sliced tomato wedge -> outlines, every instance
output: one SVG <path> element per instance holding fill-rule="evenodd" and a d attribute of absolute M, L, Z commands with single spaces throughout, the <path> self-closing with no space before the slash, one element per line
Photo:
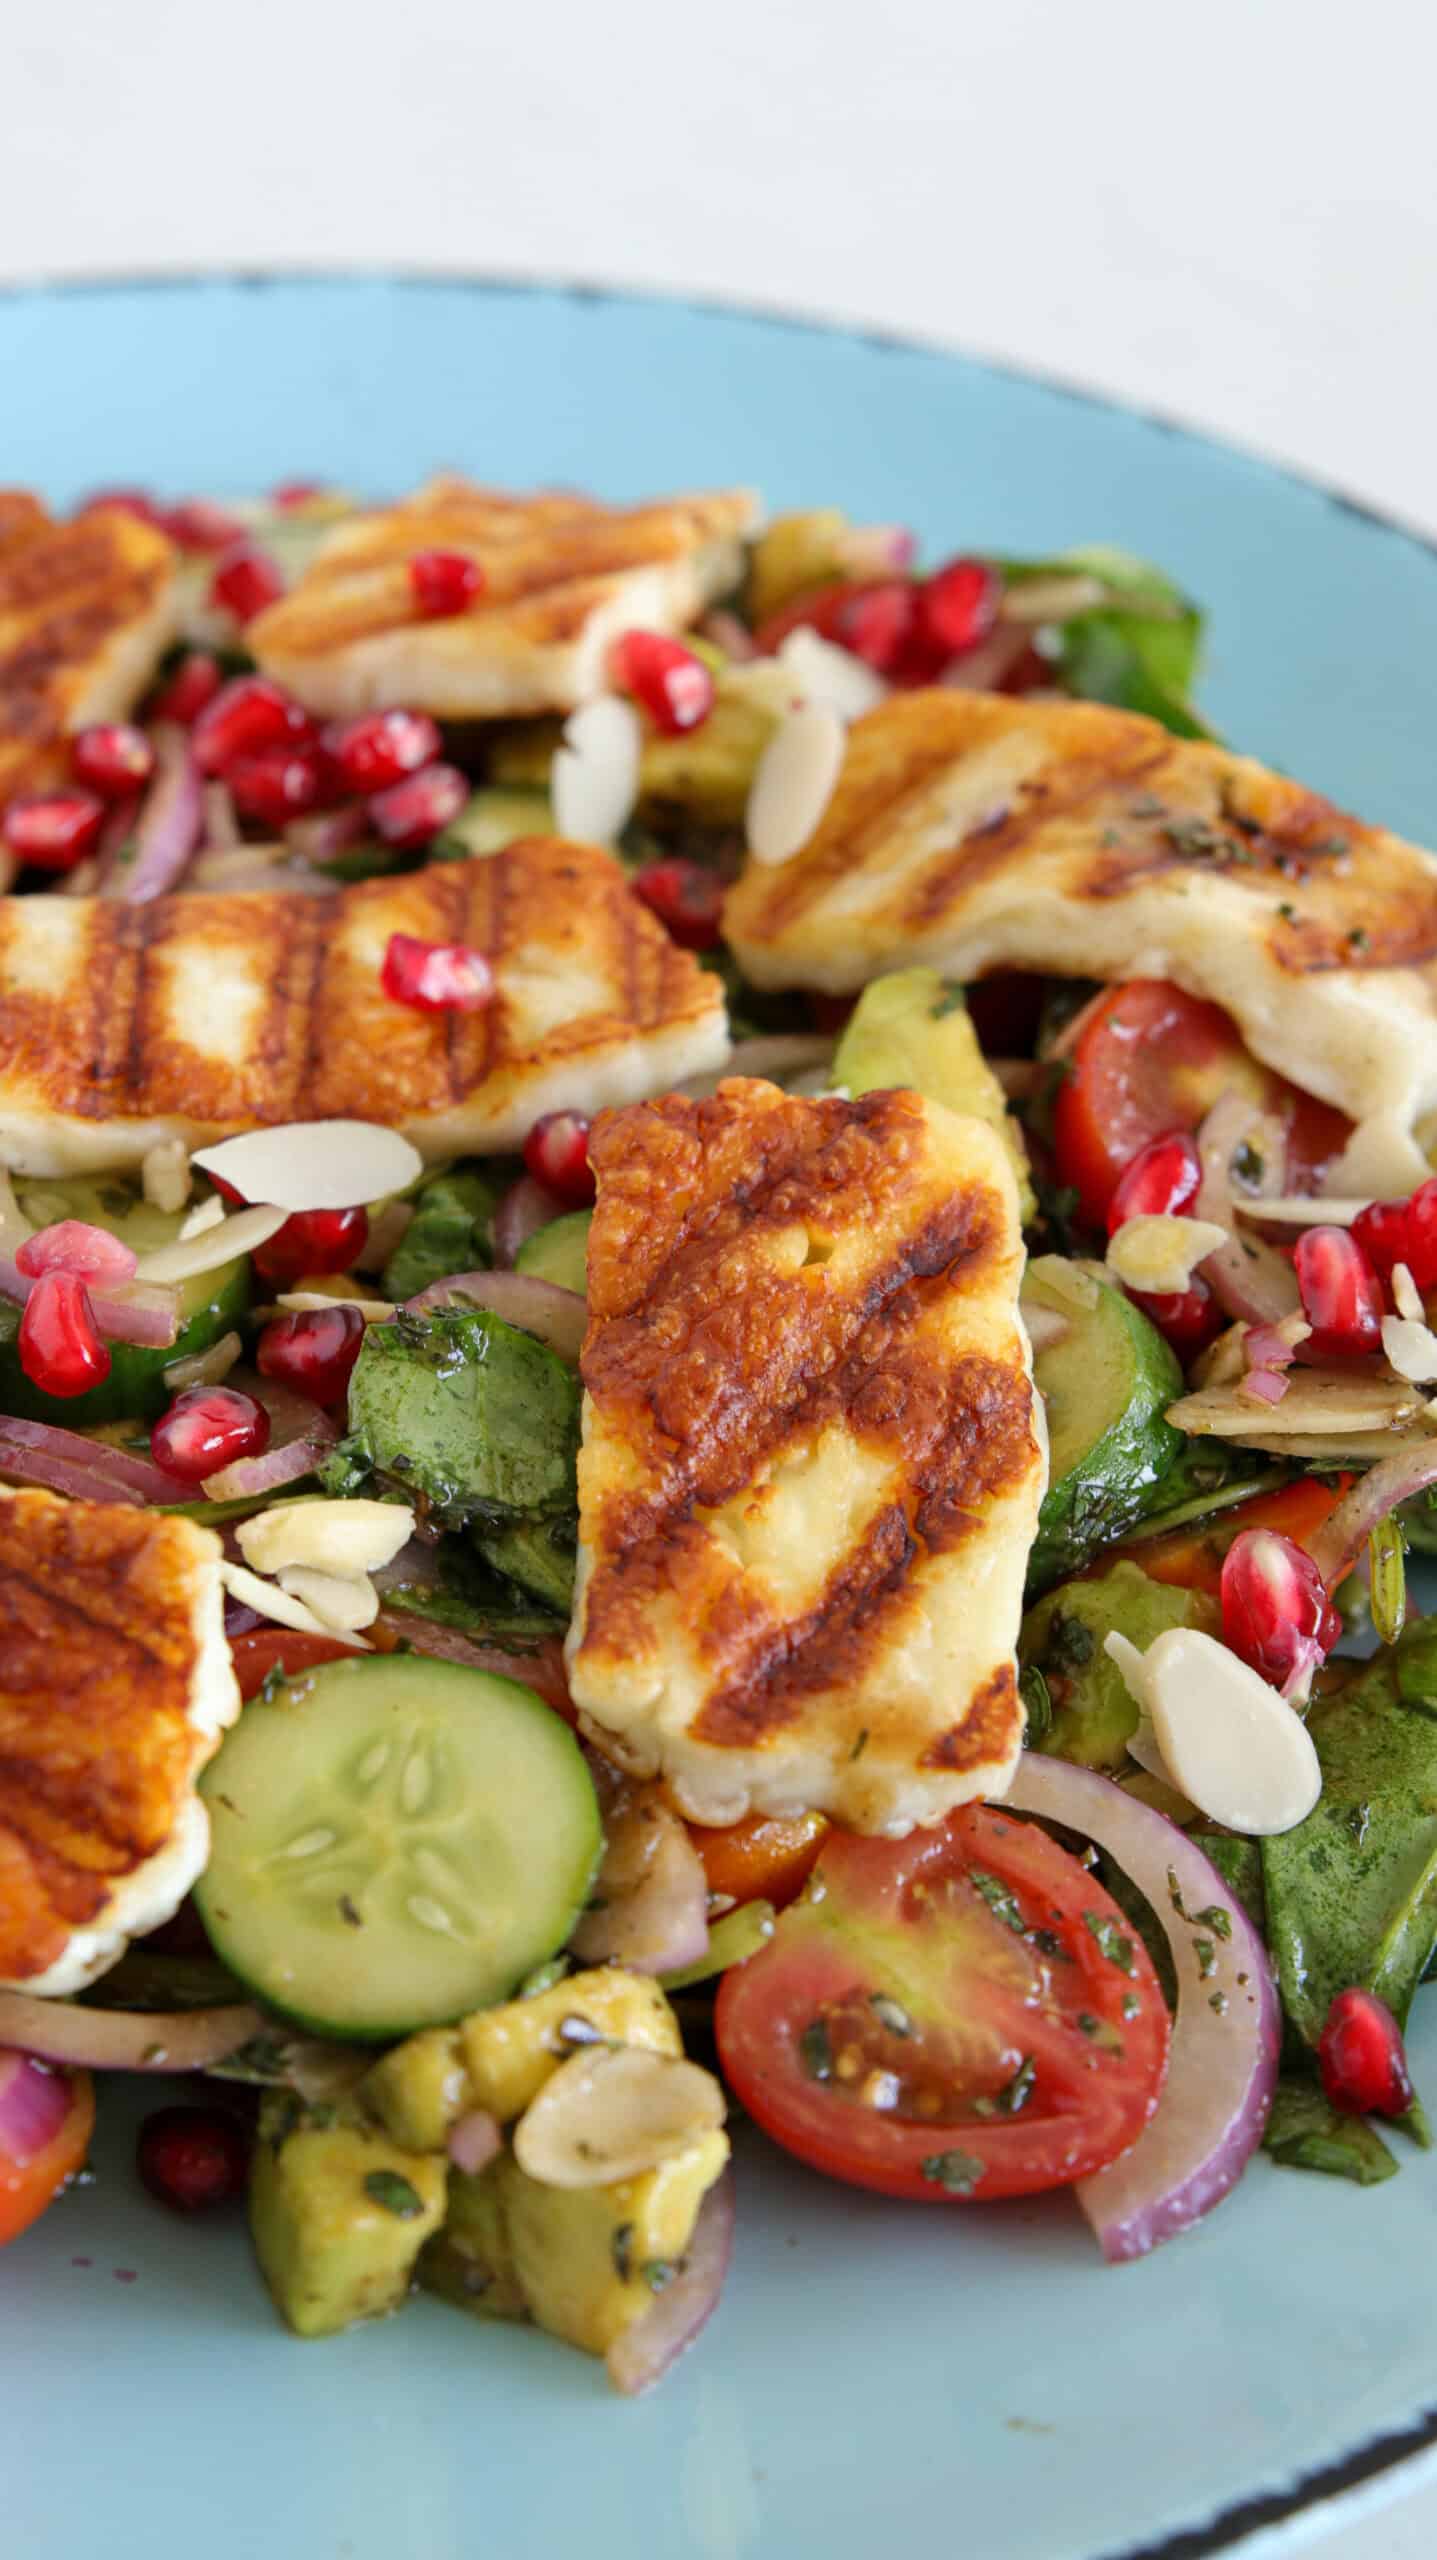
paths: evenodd
<path fill-rule="evenodd" d="M 93 2132 L 95 2107 L 92 2079 L 85 2071 L 56 2073 L 67 2084 L 69 2101 L 65 2116 L 41 2150 L 26 2150 L 23 2156 L 0 2145 L 0 2247 L 12 2240 L 38 2220 L 53 2199 L 84 2164 Z"/>
<path fill-rule="evenodd" d="M 1054 1144 L 1060 1181 L 1076 1188 L 1084 1218 L 1100 1227 L 1122 1171 L 1143 1146 L 1172 1130 L 1193 1131 L 1226 1090 L 1239 1090 L 1281 1120 L 1286 1138 L 1288 1187 L 1309 1189 L 1346 1143 L 1352 1125 L 1340 1112 L 1310 1096 L 1250 1056 L 1230 1015 L 1163 980 L 1136 979 L 1115 987 L 1091 1011 L 1072 1052 L 1070 1073 L 1059 1091 L 1054 1112 Z"/>
<path fill-rule="evenodd" d="M 291 1679 L 321 1664 L 350 1656 L 358 1649 L 338 1639 L 277 1627 L 261 1627 L 231 1638 L 231 1652 L 242 1699 L 248 1703 L 273 1671 Z"/>
<path fill-rule="evenodd" d="M 809 1813 L 789 1818 L 754 1816 L 721 1829 L 689 1824 L 689 1835 L 704 1866 L 710 1892 L 738 1903 L 761 1899 L 780 1909 L 793 1901 L 810 1875 L 830 1826 L 823 1814 Z"/>
<path fill-rule="evenodd" d="M 1162 1536 L 1102 1552 L 1093 1570 L 1107 1572 L 1121 1556 L 1129 1556 L 1152 1580 L 1219 1596 L 1223 1560 L 1240 1531 L 1259 1528 L 1275 1530 L 1307 1549 L 1353 1479 L 1345 1475 L 1332 1486 L 1307 1477 Z"/>
<path fill-rule="evenodd" d="M 1171 2029 L 1157 1976 L 1136 1932 L 1093 1876 L 1037 1826 L 978 1804 L 899 1842 L 830 1834 L 804 1897 L 780 1917 L 771 1944 L 722 1979 L 715 2013 L 721 2066 L 743 2106 L 776 2141 L 818 2170 L 845 2182 L 912 2199 L 991 2200 L 1063 2185 L 1103 2167 L 1131 2144 L 1157 2106 Z"/>

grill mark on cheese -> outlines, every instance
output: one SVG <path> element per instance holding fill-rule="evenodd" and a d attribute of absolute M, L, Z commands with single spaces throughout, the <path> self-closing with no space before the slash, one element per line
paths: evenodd
<path fill-rule="evenodd" d="M 923 1754 L 920 1766 L 951 1771 L 981 1767 L 1000 1754 L 1014 1719 L 1022 1714 L 1013 1666 L 1006 1663 L 999 1665 L 971 1702 L 966 1718 L 931 1744 Z"/>
<path fill-rule="evenodd" d="M 1163 750 L 1140 739 L 1131 742 L 1121 759 L 1074 759 L 1057 778 L 1046 776 L 1022 789 L 1019 805 L 938 855 L 922 875 L 902 910 L 902 924 L 916 932 L 924 929 L 946 910 L 951 901 L 1007 869 L 1022 853 L 1043 826 L 1059 818 L 1075 820 L 1110 796 L 1116 779 L 1132 781 L 1152 778 L 1163 760 Z"/>
<path fill-rule="evenodd" d="M 90 718 L 117 718 L 129 709 L 171 632 L 175 571 L 173 547 L 156 529 L 115 511 L 57 523 L 28 492 L 0 492 L 0 806 L 27 790 L 47 787 L 65 774 L 65 736 Z"/>

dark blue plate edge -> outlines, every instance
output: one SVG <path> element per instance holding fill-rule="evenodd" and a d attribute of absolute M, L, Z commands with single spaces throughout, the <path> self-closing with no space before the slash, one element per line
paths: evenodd
<path fill-rule="evenodd" d="M 879 353 L 946 363 L 952 361 L 1142 425 L 1153 433 L 1195 444 L 1308 494 L 1437 561 L 1437 539 L 1329 482 L 1155 408 L 1136 405 L 1037 367 L 979 354 L 941 340 L 708 294 L 696 295 L 645 286 L 615 286 L 563 275 L 526 276 L 498 271 L 366 266 L 278 269 L 214 268 L 0 280 L 0 304 L 25 299 L 81 298 L 139 291 L 159 293 L 215 286 L 250 292 L 378 284 L 395 289 L 430 287 L 569 302 L 586 307 L 639 304 L 759 324 L 781 332 L 844 340 Z M 1414 2420 L 1304 2474 L 1288 2489 L 1257 2494 L 1221 2509 L 1208 2522 L 1095 2556 L 1093 2560 L 1213 2560 L 1246 2538 L 1299 2518 L 1437 2447 L 1437 2406 Z"/>

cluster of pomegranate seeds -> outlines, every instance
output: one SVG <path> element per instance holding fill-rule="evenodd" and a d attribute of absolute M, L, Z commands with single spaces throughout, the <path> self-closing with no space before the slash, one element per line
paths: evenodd
<path fill-rule="evenodd" d="M 191 727 L 219 693 L 224 680 L 219 662 L 209 651 L 192 650 L 185 653 L 166 682 L 152 698 L 150 710 L 154 719 Z"/>
<path fill-rule="evenodd" d="M 1174 1131 L 1153 1139 L 1130 1160 L 1119 1179 L 1106 1215 L 1110 1236 L 1130 1219 L 1142 1215 L 1178 1215 L 1194 1201 L 1200 1188 L 1203 1173 L 1195 1143 L 1185 1132 Z"/>
<path fill-rule="evenodd" d="M 365 1335 L 365 1319 L 356 1307 L 338 1305 L 331 1309 L 287 1313 L 270 1323 L 260 1335 L 255 1358 L 261 1375 L 291 1387 L 327 1407 L 343 1399 Z"/>
<path fill-rule="evenodd" d="M 369 1221 L 364 1207 L 296 1212 L 262 1245 L 255 1249 L 251 1258 L 256 1272 L 270 1283 L 285 1287 L 304 1276 L 343 1272 L 351 1269 L 368 1241 Z"/>
<path fill-rule="evenodd" d="M 470 1013 L 481 1010 L 493 1000 L 495 982 L 490 964 L 481 952 L 463 944 L 433 942 L 397 931 L 390 936 L 380 973 L 382 991 L 392 999 L 421 1011 Z"/>
<path fill-rule="evenodd" d="M 1273 1686 L 1289 1694 L 1302 1686 L 1338 1640 L 1343 1627 L 1312 1557 L 1291 1538 L 1270 1529 L 1243 1530 L 1234 1540 L 1224 1560 L 1220 1585 L 1224 1642 Z"/>
<path fill-rule="evenodd" d="M 425 618 L 449 618 L 463 613 L 482 591 L 486 580 L 480 564 L 467 553 L 444 549 L 429 549 L 413 554 L 408 562 L 411 591 L 418 613 Z"/>
<path fill-rule="evenodd" d="M 429 843 L 457 818 L 469 798 L 469 786 L 463 774 L 451 765 L 435 762 L 376 795 L 369 804 L 369 816 L 376 832 L 395 850 L 418 850 Z"/>
<path fill-rule="evenodd" d="M 195 721 L 192 744 L 195 759 L 204 775 L 226 778 L 234 763 L 272 747 L 311 748 L 318 742 L 316 724 L 284 690 L 266 677 L 251 674 L 236 677 L 224 684 Z"/>
<path fill-rule="evenodd" d="M 144 731 L 130 722 L 94 725 L 77 733 L 71 745 L 71 763 L 76 779 L 106 799 L 122 798 L 144 787 L 154 773 L 155 751 Z"/>
<path fill-rule="evenodd" d="M 918 616 L 925 638 L 947 660 L 963 655 L 988 637 L 997 621 L 1003 590 L 1001 577 L 989 563 L 977 558 L 959 557 L 933 573 L 918 587 Z"/>
<path fill-rule="evenodd" d="M 1414 2106 L 1415 2096 L 1401 2031 L 1390 2008 L 1373 1992 L 1355 1986 L 1337 1994 L 1330 2005 L 1318 2046 L 1318 2063 L 1324 2089 L 1331 2106 L 1345 2113 L 1402 2117 Z"/>
<path fill-rule="evenodd" d="M 1437 1177 L 1422 1184 L 1407 1201 L 1377 1202 L 1355 1217 L 1349 1232 L 1381 1278 L 1388 1282 L 1397 1263 L 1405 1263 L 1420 1293 L 1437 1289 Z"/>
<path fill-rule="evenodd" d="M 557 1111 L 542 1116 L 530 1131 L 524 1145 L 524 1162 L 529 1173 L 570 1207 L 591 1205 L 597 1188 L 589 1157 L 590 1122 L 573 1111 Z"/>
<path fill-rule="evenodd" d="M 182 549 L 197 553 L 222 553 L 248 543 L 247 530 L 239 519 L 214 502 L 206 499 L 189 499 L 164 510 L 161 519 L 165 531 Z"/>
<path fill-rule="evenodd" d="M 210 585 L 210 602 L 229 611 L 243 627 L 282 596 L 286 589 L 283 573 L 271 555 L 245 537 L 222 553 Z"/>
<path fill-rule="evenodd" d="M 43 1393 L 62 1398 L 75 1397 L 104 1382 L 111 1369 L 111 1353 L 98 1331 L 84 1275 L 68 1268 L 48 1268 L 36 1279 L 22 1310 L 17 1339 L 18 1356 L 24 1373 Z"/>
<path fill-rule="evenodd" d="M 151 1428 L 150 1447 L 155 1463 L 179 1481 L 196 1485 L 237 1460 L 262 1454 L 270 1439 L 270 1418 L 263 1405 L 243 1391 L 226 1385 L 201 1385 L 182 1390 Z"/>
<path fill-rule="evenodd" d="M 324 734 L 324 744 L 346 789 L 360 796 L 381 791 L 434 762 L 440 754 L 441 740 L 437 724 L 426 714 L 392 708 L 331 726 Z"/>
<path fill-rule="evenodd" d="M 1185 1291 L 1170 1293 L 1129 1292 L 1133 1302 L 1161 1332 L 1185 1368 L 1221 1333 L 1227 1320 L 1206 1282 L 1195 1273 Z"/>
<path fill-rule="evenodd" d="M 712 672 L 702 658 L 679 641 L 655 632 L 633 629 L 620 637 L 613 650 L 612 667 L 615 682 L 638 703 L 661 734 L 672 736 L 689 732 L 705 722 L 713 707 L 717 692 Z"/>
<path fill-rule="evenodd" d="M 1308 1350 L 1318 1357 L 1340 1361 L 1366 1356 L 1380 1349 L 1383 1294 L 1378 1275 L 1351 1231 L 1334 1226 L 1317 1226 L 1304 1230 L 1296 1242 L 1293 1257 L 1303 1316 L 1312 1329 Z"/>
<path fill-rule="evenodd" d="M 663 923 L 673 940 L 692 951 L 711 948 L 720 938 L 725 893 L 722 881 L 708 868 L 685 857 L 675 857 L 643 866 L 632 879 L 633 891 Z"/>
<path fill-rule="evenodd" d="M 314 810 L 325 796 L 325 776 L 315 755 L 303 749 L 276 745 L 235 760 L 226 767 L 225 782 L 238 814 L 278 833 L 291 821 Z"/>
<path fill-rule="evenodd" d="M 864 582 L 844 581 L 799 599 L 767 618 L 757 634 L 760 650 L 772 653 L 795 627 L 807 626 L 864 661 L 891 684 L 916 687 L 939 679 L 946 667 L 986 641 L 997 620 L 1003 593 L 1001 575 L 987 561 L 965 556 L 952 560 L 921 581 L 899 575 Z M 1036 675 L 1024 679 L 1033 682 L 1047 673 L 1040 660 Z"/>
<path fill-rule="evenodd" d="M 155 2111 L 143 2121 L 137 2141 L 136 2166 L 141 2183 L 159 2203 L 186 2214 L 233 2202 L 245 2194 L 251 2145 L 242 2126 L 233 2116 L 209 2107 L 174 2105 Z"/>
<path fill-rule="evenodd" d="M 24 795 L 10 802 L 0 822 L 0 838 L 19 862 L 57 873 L 70 872 L 96 848 L 106 818 L 105 803 L 90 790 L 75 788 L 44 794 Z"/>

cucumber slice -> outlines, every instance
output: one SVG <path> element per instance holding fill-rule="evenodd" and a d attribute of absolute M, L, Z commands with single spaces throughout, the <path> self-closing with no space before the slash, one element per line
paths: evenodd
<path fill-rule="evenodd" d="M 220 1958 L 269 2006 L 326 2036 L 387 2042 L 508 1998 L 522 1979 L 566 1942 L 587 1899 L 603 1846 L 596 1792 L 577 1742 L 563 1721 L 520 1683 L 428 1657 L 390 1655 L 330 1663 L 248 1705 L 200 1782 L 212 1825 L 212 1855 L 196 1896 L 207 1933 Z"/>
<path fill-rule="evenodd" d="M 175 1343 L 162 1349 L 112 1341 L 110 1371 L 104 1382 L 77 1398 L 55 1400 L 33 1384 L 22 1369 L 18 1354 L 19 1307 L 0 1301 L 0 1409 L 24 1419 L 62 1421 L 70 1428 L 84 1428 L 134 1418 L 153 1420 L 171 1400 L 163 1371 L 176 1360 L 207 1349 L 242 1317 L 250 1304 L 251 1274 L 247 1256 L 179 1284 L 179 1329 Z M 176 1239 L 184 1213 L 169 1213 L 150 1206 L 125 1184 L 77 1180 L 66 1182 L 20 1182 L 15 1186 L 21 1208 L 36 1227 L 72 1218 L 109 1229 L 142 1255 Z"/>
<path fill-rule="evenodd" d="M 1023 1284 L 1023 1301 L 1060 1315 L 1068 1327 L 1063 1337 L 1035 1355 L 1034 1375 L 1048 1412 L 1050 1479 L 1030 1560 L 1028 1590 L 1035 1595 L 1078 1570 L 1097 1552 L 1162 1503 L 1164 1480 L 1185 1449 L 1184 1436 L 1165 1420 L 1165 1408 L 1184 1392 L 1181 1369 L 1163 1337 L 1121 1291 L 1097 1282 L 1091 1307 L 1075 1306 L 1062 1281 L 1067 1267 L 1046 1256 L 1030 1265 Z"/>
<path fill-rule="evenodd" d="M 587 1245 L 592 1212 L 580 1209 L 551 1220 L 534 1231 L 520 1247 L 515 1257 L 516 1269 L 583 1296 L 587 1295 Z"/>

